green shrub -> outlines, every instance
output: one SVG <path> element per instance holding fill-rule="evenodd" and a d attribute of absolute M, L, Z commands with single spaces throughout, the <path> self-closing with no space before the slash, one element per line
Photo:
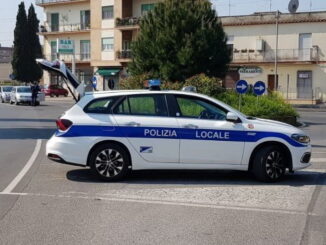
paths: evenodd
<path fill-rule="evenodd" d="M 120 89 L 132 90 L 133 89 L 143 89 L 146 81 L 149 79 L 149 75 L 147 74 L 142 74 L 144 75 L 130 76 L 124 79 L 120 82 Z"/>
<path fill-rule="evenodd" d="M 262 118 L 286 121 L 291 117 L 298 117 L 298 113 L 295 110 L 290 104 L 286 103 L 284 99 L 279 94 L 275 93 L 270 93 L 270 94 L 258 97 L 252 94 L 246 94 L 242 96 L 241 111 L 245 114 L 249 116 L 253 116 Z M 236 92 L 232 91 L 227 91 L 227 92 L 219 94 L 216 98 L 233 107 L 238 109 L 239 105 L 239 96 Z"/>
<path fill-rule="evenodd" d="M 198 74 L 200 75 L 196 75 L 189 78 L 185 81 L 184 86 L 193 86 L 197 88 L 197 92 L 200 93 L 205 94 L 209 96 L 215 96 L 225 91 L 225 90 L 222 86 L 222 82 L 220 79 L 213 77 L 209 77 L 204 74 Z"/>

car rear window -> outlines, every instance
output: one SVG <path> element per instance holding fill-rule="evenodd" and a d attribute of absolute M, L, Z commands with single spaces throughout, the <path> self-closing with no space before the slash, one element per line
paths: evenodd
<path fill-rule="evenodd" d="M 168 116 L 167 104 L 166 103 L 165 95 L 155 94 L 151 95 L 132 95 L 125 98 L 119 105 L 115 107 L 114 112 L 113 110 L 114 114 L 136 115 L 153 116 Z"/>
<path fill-rule="evenodd" d="M 28 93 L 32 92 L 31 91 L 31 88 L 29 87 L 21 87 L 17 89 L 17 92 Z"/>
<path fill-rule="evenodd" d="M 92 113 L 105 114 L 110 113 L 110 109 L 114 103 L 116 101 L 117 97 L 108 97 L 106 98 L 96 99 L 92 101 L 84 108 L 84 112 L 88 113 Z"/>

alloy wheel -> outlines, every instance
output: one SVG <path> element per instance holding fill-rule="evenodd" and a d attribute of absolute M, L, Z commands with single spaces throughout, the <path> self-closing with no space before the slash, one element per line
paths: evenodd
<path fill-rule="evenodd" d="M 118 175 L 122 170 L 124 165 L 124 161 L 123 157 L 121 153 L 114 149 L 107 148 L 98 153 L 95 159 L 95 167 L 98 173 L 103 176 L 106 177 L 113 177 Z"/>
<path fill-rule="evenodd" d="M 278 179 L 284 172 L 284 165 L 282 164 L 283 158 L 282 153 L 278 151 L 274 151 L 270 152 L 266 159 L 266 165 L 265 163 L 266 168 L 266 172 L 268 176 L 272 179 Z"/>

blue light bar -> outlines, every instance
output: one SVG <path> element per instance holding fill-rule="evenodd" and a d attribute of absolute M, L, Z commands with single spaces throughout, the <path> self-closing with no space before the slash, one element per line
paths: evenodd
<path fill-rule="evenodd" d="M 159 87 L 161 85 L 161 81 L 158 79 L 151 79 L 152 80 L 149 80 L 148 85 L 149 89 L 151 87 Z"/>

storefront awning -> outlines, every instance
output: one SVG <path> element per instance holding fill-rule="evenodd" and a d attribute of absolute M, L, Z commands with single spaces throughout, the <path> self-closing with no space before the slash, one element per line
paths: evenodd
<path fill-rule="evenodd" d="M 119 72 L 120 72 L 121 69 L 113 69 L 105 68 L 101 68 L 97 70 L 96 73 L 97 74 L 103 76 L 114 76 Z"/>

